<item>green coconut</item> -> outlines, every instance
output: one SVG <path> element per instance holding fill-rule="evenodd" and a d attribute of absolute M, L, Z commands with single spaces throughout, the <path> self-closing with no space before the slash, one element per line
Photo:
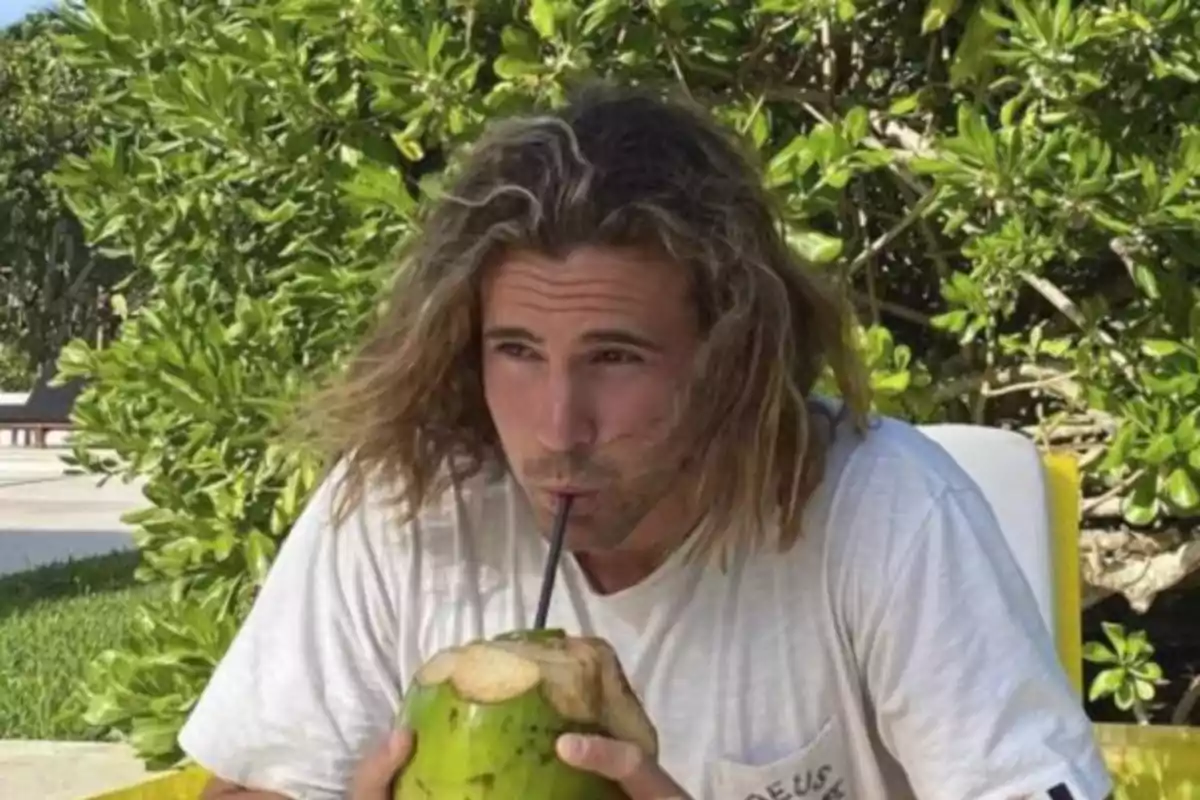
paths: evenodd
<path fill-rule="evenodd" d="M 614 650 L 605 640 L 593 637 L 568 637 L 562 630 L 518 631 L 438 652 L 419 669 L 407 690 L 399 721 L 415 732 L 415 751 L 395 782 L 394 800 L 625 800 L 626 796 L 613 781 L 566 765 L 556 754 L 555 741 L 565 732 L 597 733 L 636 743 L 651 756 L 657 756 L 657 733 L 628 682 Z"/>

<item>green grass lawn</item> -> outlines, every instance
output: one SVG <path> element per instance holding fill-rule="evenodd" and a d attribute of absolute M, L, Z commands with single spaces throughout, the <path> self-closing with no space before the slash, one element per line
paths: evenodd
<path fill-rule="evenodd" d="M 119 647 L 131 624 L 133 609 L 145 599 L 167 595 L 167 587 L 138 585 L 133 576 L 138 557 L 136 553 L 120 553 L 45 567 L 0 578 L 0 738 L 78 740 L 94 739 L 97 734 L 82 719 L 83 706 L 76 692 L 89 664 L 104 650 Z"/>

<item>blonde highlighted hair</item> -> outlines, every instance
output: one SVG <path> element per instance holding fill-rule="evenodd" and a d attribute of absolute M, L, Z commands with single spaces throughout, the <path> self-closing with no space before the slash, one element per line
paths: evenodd
<path fill-rule="evenodd" d="M 821 479 L 827 442 L 810 394 L 826 366 L 833 369 L 845 411 L 862 430 L 868 409 L 867 381 L 853 349 L 850 312 L 790 250 L 757 166 L 726 130 L 699 108 L 639 90 L 592 86 L 552 113 L 504 119 L 493 123 L 461 162 L 445 195 L 430 205 L 419 232 L 404 250 L 385 310 L 341 377 L 312 400 L 309 431 L 344 470 L 338 490 L 339 519 L 362 499 L 368 482 L 395 489 L 392 499 L 406 518 L 415 514 L 450 487 L 506 460 L 485 402 L 481 375 L 480 286 L 482 273 L 505 251 L 520 248 L 559 256 L 580 245 L 648 248 L 667 255 L 688 270 L 704 338 L 693 382 L 681 402 L 711 546 L 721 545 L 721 531 L 778 529 L 784 547 L 798 539 L 804 504 Z"/>

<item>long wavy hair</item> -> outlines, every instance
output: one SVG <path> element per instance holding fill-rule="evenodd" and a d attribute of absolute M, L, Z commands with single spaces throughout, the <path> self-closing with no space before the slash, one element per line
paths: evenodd
<path fill-rule="evenodd" d="M 831 425 L 815 425 L 821 407 L 810 395 L 824 369 L 831 368 L 842 396 L 841 410 L 862 431 L 868 414 L 867 382 L 853 347 L 851 317 L 846 307 L 787 246 L 780 219 L 750 152 L 700 107 L 640 90 L 593 85 L 553 112 L 503 119 L 491 124 L 457 167 L 446 191 L 429 207 L 416 236 L 406 245 L 384 311 L 342 375 L 312 400 L 311 432 L 342 471 L 335 517 L 340 520 L 362 499 L 368 481 L 384 486 L 406 520 L 457 483 L 506 461 L 485 401 L 481 375 L 480 305 L 481 275 L 507 251 L 520 248 L 557 256 L 583 245 L 649 248 L 687 268 L 703 334 L 692 381 L 682 394 L 680 407 L 709 539 L 701 548 L 722 545 L 735 529 L 755 538 L 773 529 L 785 548 L 799 538 L 804 504 L 821 479 Z"/>

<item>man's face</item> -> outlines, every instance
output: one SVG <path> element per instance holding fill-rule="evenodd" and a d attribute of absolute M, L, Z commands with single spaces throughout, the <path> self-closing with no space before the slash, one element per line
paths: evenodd
<path fill-rule="evenodd" d="M 678 450 L 668 443 L 677 395 L 686 381 L 698 343 L 698 333 L 684 270 L 675 264 L 640 252 L 589 247 L 576 250 L 562 261 L 524 251 L 512 253 L 487 274 L 482 294 L 483 376 L 486 400 L 508 461 L 544 528 L 549 529 L 559 491 L 575 494 L 565 547 L 574 551 L 611 550 L 620 546 L 672 490 L 681 470 Z"/>

